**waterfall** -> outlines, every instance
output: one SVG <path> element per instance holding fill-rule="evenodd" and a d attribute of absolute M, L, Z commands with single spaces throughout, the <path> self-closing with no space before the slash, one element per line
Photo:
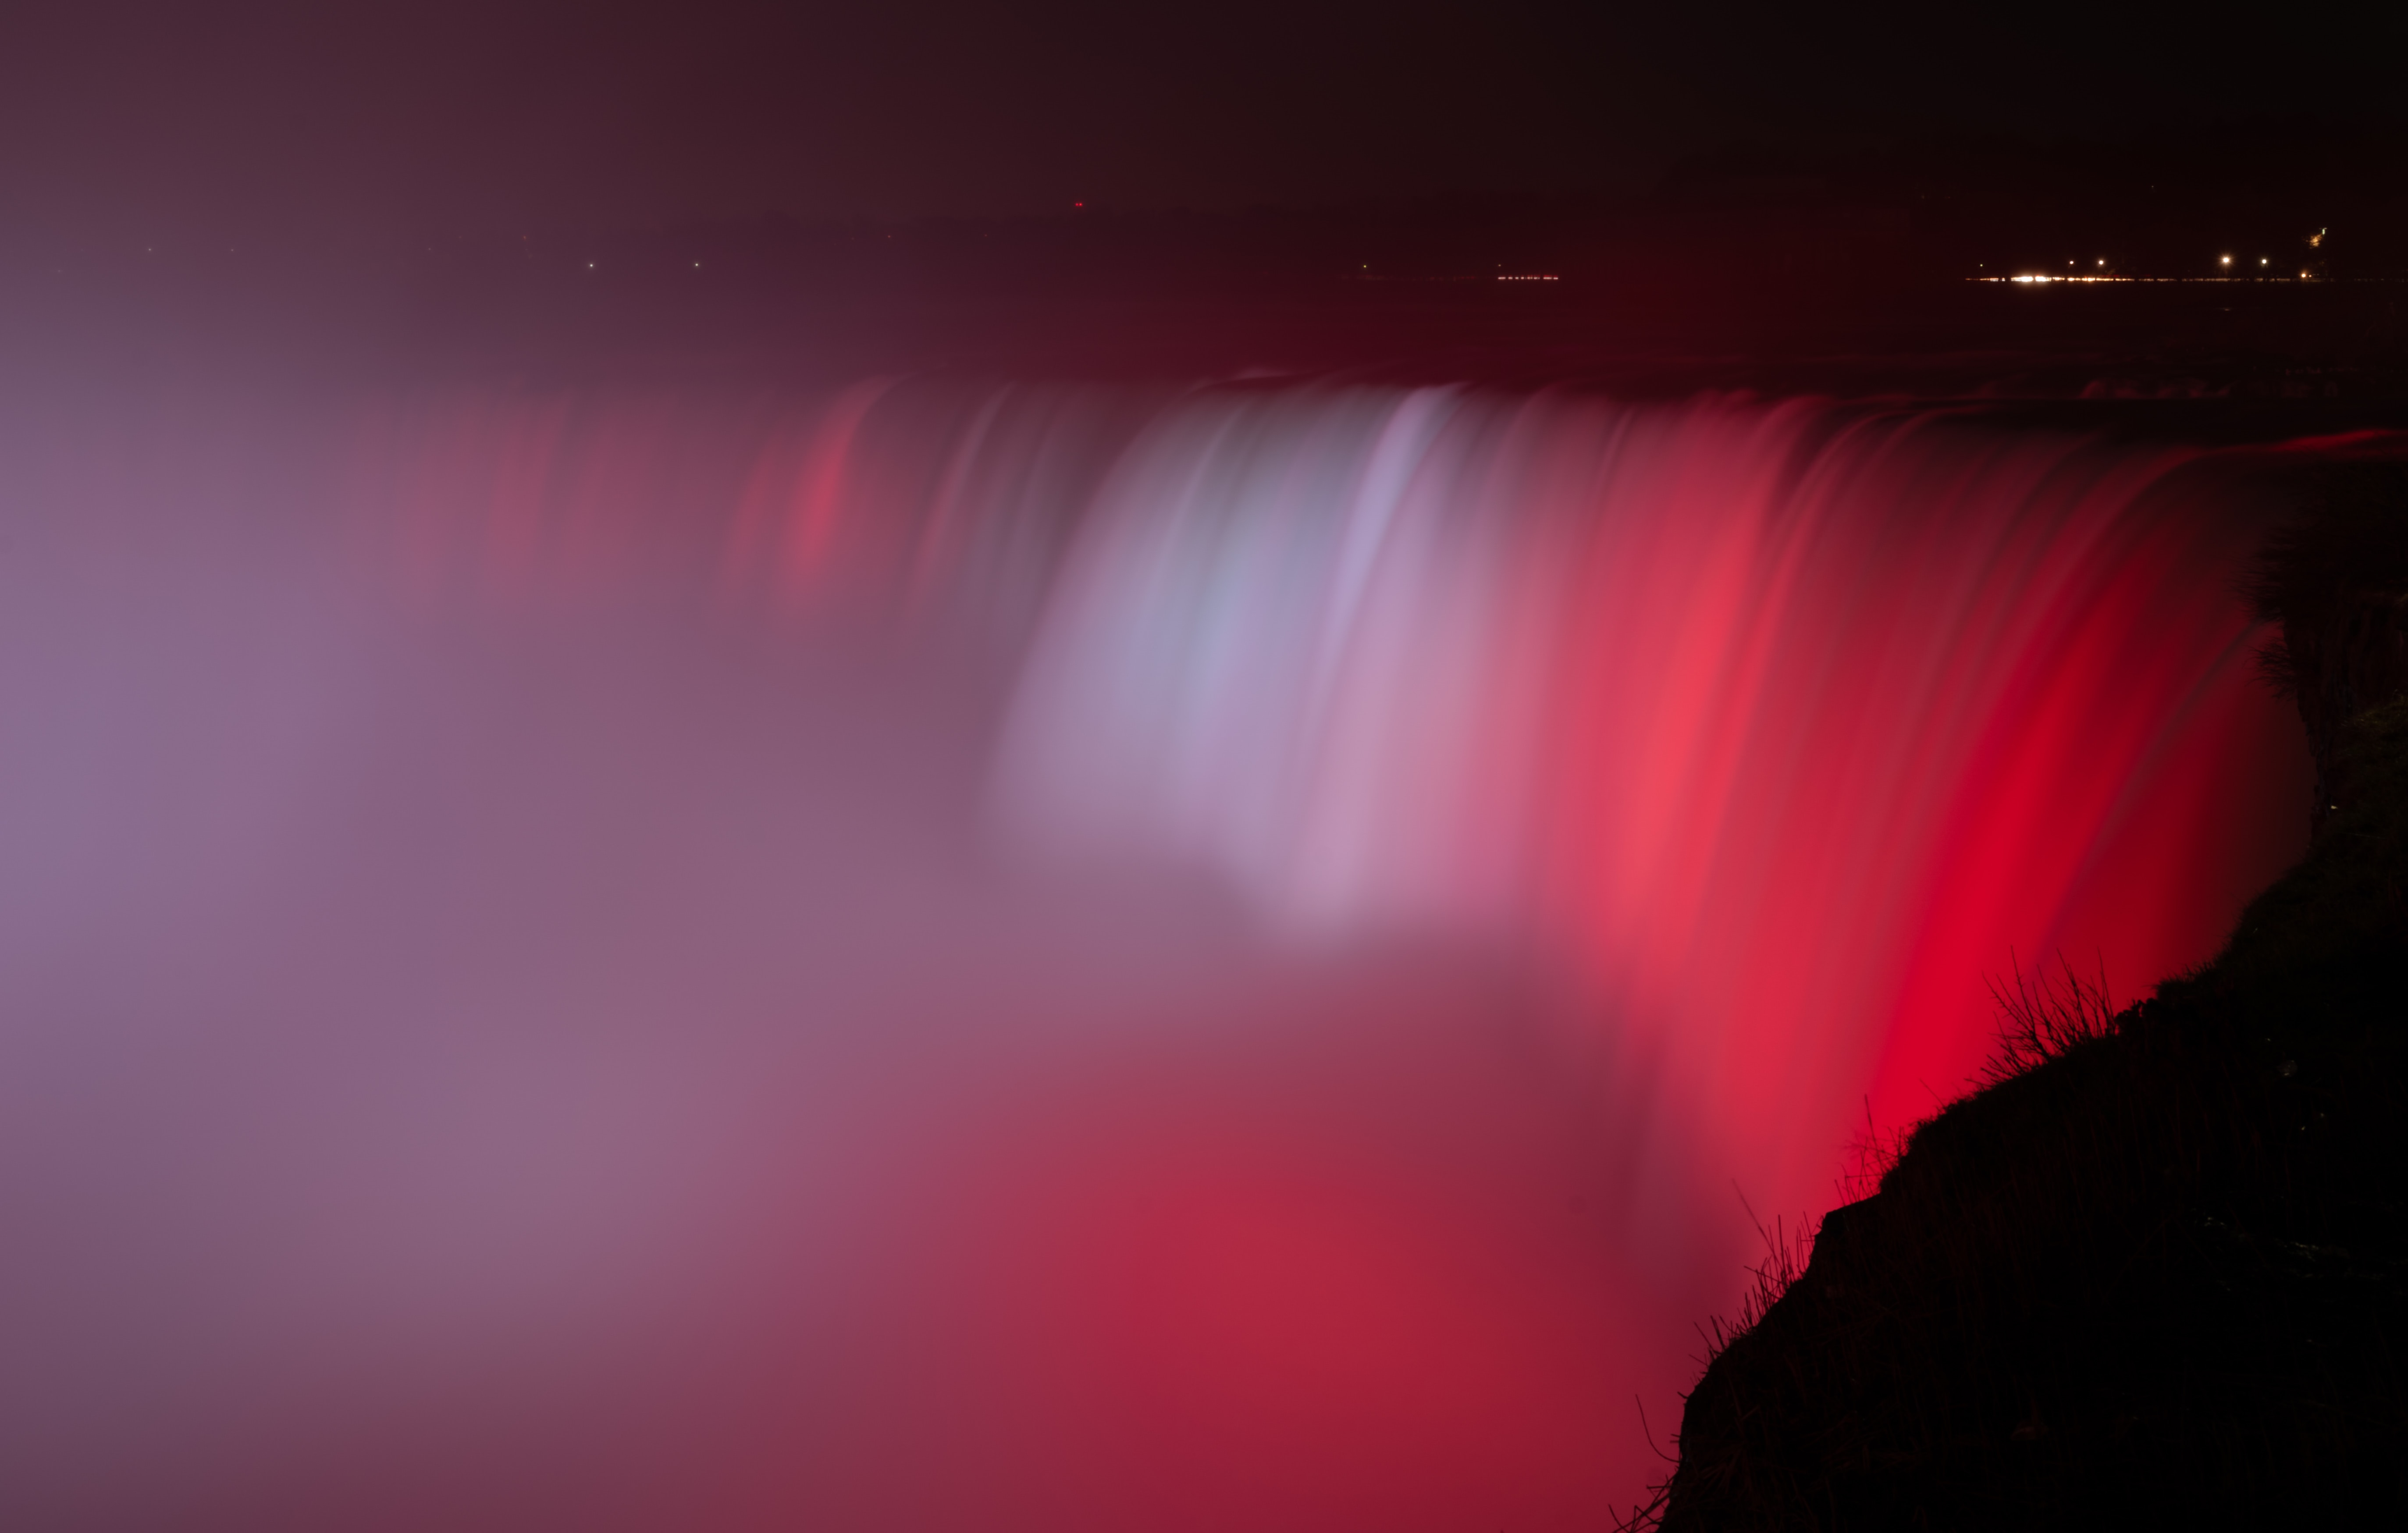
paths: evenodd
<path fill-rule="evenodd" d="M 2267 802 L 2291 749 L 2283 714 L 2251 677 L 2258 635 L 2232 592 L 2263 525 L 2194 470 L 2197 450 L 1997 427 L 1964 410 L 1706 398 L 1670 406 L 1433 390 L 1232 394 L 1191 403 L 1152 424 L 1107 480 L 1057 587 L 1023 682 L 1002 765 L 1004 810 L 1040 838 L 1187 858 L 1217 869 L 1275 921 L 1300 931 L 1389 924 L 1521 934 L 1564 955 L 1588 979 L 1612 1049 L 1653 1072 L 1648 1089 L 1765 1189 L 1813 1196 L 1783 1166 L 1821 1168 L 1849 1114 L 1908 1122 L 1959 1087 L 1989 1043 L 1986 981 L 2014 964 L 2077 960 L 2125 997 L 2207 958 L 2293 839 Z"/>
<path fill-rule="evenodd" d="M 1147 388 L 876 380 L 824 396 L 614 387 L 30 403 L 0 424 L 0 767 L 2 1205 L 20 1211 L 0 1311 L 32 1318 L 0 1369 L 0 1473 L 39 1522 L 356 1526 L 367 1496 L 397 1526 L 1413 1528 L 1590 1526 L 1656 1472 L 1631 1397 L 1666 1431 L 1706 1316 L 1729 1311 L 1764 1217 L 1831 1207 L 1853 1132 L 1910 1123 L 1958 1090 L 1989 1047 L 1988 978 L 2062 955 L 2127 997 L 2212 953 L 2242 906 L 2302 844 L 2307 775 L 2295 721 L 2252 676 L 2258 634 L 2233 592 L 2271 513 L 2226 451 L 1956 405 L 1263 381 Z"/>

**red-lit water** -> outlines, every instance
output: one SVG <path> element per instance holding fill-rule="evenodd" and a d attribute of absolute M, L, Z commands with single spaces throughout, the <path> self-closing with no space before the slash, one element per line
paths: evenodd
<path fill-rule="evenodd" d="M 1697 1323 L 1732 1309 L 1765 1218 L 1829 1207 L 1852 1131 L 1910 1121 L 1958 1088 L 1988 1045 L 1987 977 L 2062 953 L 2127 996 L 2211 953 L 2243 900 L 2299 850 L 2307 776 L 2295 724 L 2251 676 L 2256 635 L 2231 590 L 2265 523 L 2222 455 L 1924 408 L 1317 387 L 990 389 L 902 381 L 808 400 L 598 390 L 266 406 L 194 394 L 20 412 L 2 468 L 13 548 L 0 578 L 3 1198 L 0 1481 L 25 1526 L 1411 1529 L 1586 1526 L 1641 1494 L 1700 1350 Z"/>

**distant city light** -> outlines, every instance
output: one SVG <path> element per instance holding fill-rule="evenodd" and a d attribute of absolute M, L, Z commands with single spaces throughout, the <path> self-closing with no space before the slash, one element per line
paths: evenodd
<path fill-rule="evenodd" d="M 2178 277 L 2132 275 L 2103 270 L 2057 273 L 2032 271 L 2001 276 L 1977 275 L 1967 277 L 1966 281 L 2028 284 L 2103 284 L 2192 282 L 2220 282 L 2274 280 L 2270 270 L 2258 278 L 2241 277 L 2227 269 L 2214 276 Z M 2297 279 L 2303 281 L 2321 280 L 2314 267 L 2300 270 Z M 2263 264 L 2271 267 L 2271 257 Z M 2099 265 L 2103 267 L 2108 264 L 2102 260 Z"/>
<path fill-rule="evenodd" d="M 1558 277 L 1552 274 L 1499 274 L 1496 279 L 1502 281 L 1558 281 Z"/>

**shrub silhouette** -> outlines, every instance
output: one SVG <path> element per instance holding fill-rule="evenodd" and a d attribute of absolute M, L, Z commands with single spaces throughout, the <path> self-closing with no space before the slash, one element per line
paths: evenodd
<path fill-rule="evenodd" d="M 1769 1261 L 1687 1400 L 1674 1473 L 1623 1526 L 1727 1530 L 1853 1526 L 1993 1528 L 2408 1526 L 2408 478 L 2390 493 L 2361 477 L 2274 546 L 2255 595 L 2286 630 L 2268 666 L 2297 695 L 2321 771 L 2316 834 L 2306 860 L 2251 905 L 2217 960 L 2125 1010 L 2065 962 L 1996 984 L 2001 1037 L 1983 1086 L 1902 1136 L 1860 1140 L 1850 1202 L 1820 1222 L 1806 1262 Z"/>

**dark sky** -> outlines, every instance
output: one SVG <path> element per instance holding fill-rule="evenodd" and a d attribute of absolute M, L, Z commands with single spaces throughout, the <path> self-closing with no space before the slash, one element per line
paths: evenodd
<path fill-rule="evenodd" d="M 386 4 L 13 2 L 0 8 L 0 221 L 17 236 L 86 242 L 233 237 L 337 241 L 786 214 L 807 219 L 1036 212 L 1071 205 L 1222 207 L 1470 193 L 1578 192 L 1642 186 L 1673 163 L 1735 141 L 1804 151 L 1904 144 L 1956 134 L 2055 138 L 2172 137 L 2238 119 L 2388 118 L 2399 109 L 2408 13 L 2190 6 L 2151 19 L 2071 8 L 1416 3 L 1341 7 L 1294 0 L 1139 5 L 1053 0 L 1006 6 L 917 0 L 875 5 L 695 3 L 618 7 L 534 0 Z"/>

